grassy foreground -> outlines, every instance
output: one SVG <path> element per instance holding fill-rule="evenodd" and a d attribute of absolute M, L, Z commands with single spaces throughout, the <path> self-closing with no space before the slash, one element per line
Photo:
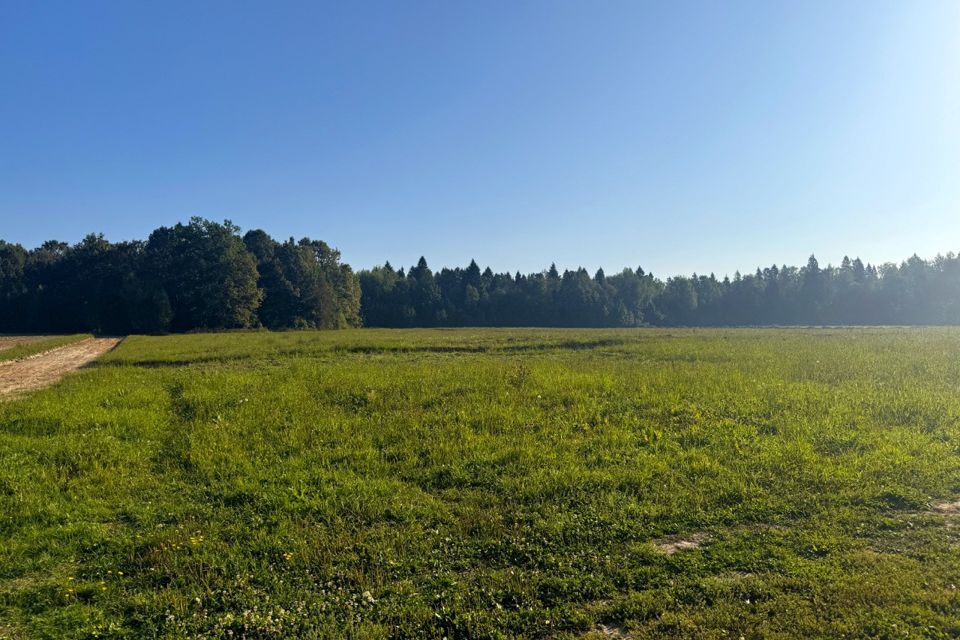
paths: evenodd
<path fill-rule="evenodd" d="M 0 404 L 0 638 L 337 638 L 493 638 L 674 637 L 679 638 L 956 637 L 960 632 L 960 516 L 934 506 L 960 497 L 960 329 L 797 330 L 547 330 L 358 331 L 130 337 L 97 365 L 27 398 Z M 703 544 L 668 556 L 655 543 L 669 536 Z"/>

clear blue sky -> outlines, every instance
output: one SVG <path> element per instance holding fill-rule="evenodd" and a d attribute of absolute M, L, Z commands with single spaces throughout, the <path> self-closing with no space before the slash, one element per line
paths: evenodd
<path fill-rule="evenodd" d="M 409 265 L 423 253 L 433 267 L 463 265 L 472 257 L 496 270 L 540 270 L 555 260 L 560 268 L 643 266 L 659 274 L 748 271 L 775 262 L 802 263 L 811 252 L 834 264 L 846 253 L 876 262 L 960 249 L 960 1 L 573 2 L 396 2 L 49 2 L 0 0 L 0 238 L 33 246 L 50 237 L 74 242 L 92 230 L 116 240 L 146 237 L 150 230 L 198 215 L 264 229 L 278 238 L 309 235 L 336 245 L 353 266 Z"/>

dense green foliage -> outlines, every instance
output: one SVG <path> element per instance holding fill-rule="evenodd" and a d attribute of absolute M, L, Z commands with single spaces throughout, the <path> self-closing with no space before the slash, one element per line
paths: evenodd
<path fill-rule="evenodd" d="M 960 516 L 930 508 L 960 495 L 960 329 L 566 330 L 377 330 L 130 337 L 98 363 L 49 389 L 0 406 L 0 638 L 580 638 L 603 625 L 636 638 L 723 638 L 956 637 L 960 632 Z M 665 556 L 654 543 L 667 535 L 703 540 L 703 546 Z"/>
<path fill-rule="evenodd" d="M 343 327 L 359 325 L 360 285 L 349 267 L 339 262 L 339 253 L 323 242 L 305 238 L 296 243 L 291 239 L 281 244 L 276 243 L 264 231 L 250 231 L 243 237 L 246 247 L 256 259 L 260 286 L 266 296 L 259 310 L 259 320 L 265 326 L 272 329 L 284 328 Z"/>
<path fill-rule="evenodd" d="M 275 328 L 332 328 L 359 324 L 359 286 L 349 266 L 340 263 L 340 254 L 321 241 L 306 239 L 279 244 L 262 231 L 252 231 L 242 238 L 236 225 L 193 218 L 189 223 L 156 229 L 146 242 L 110 243 L 101 236 L 90 235 L 74 246 L 52 240 L 33 250 L 0 241 L 0 332 L 56 332 L 85 331 L 114 334 L 241 328 L 264 326 Z"/>
<path fill-rule="evenodd" d="M 952 253 L 927 261 L 915 256 L 900 264 L 866 265 L 858 258 L 822 268 L 813 256 L 804 267 L 772 266 L 750 275 L 719 279 L 712 275 L 659 279 L 637 267 L 607 277 L 602 269 L 592 276 L 582 268 L 561 273 L 553 265 L 544 272 L 525 275 L 482 271 L 474 260 L 467 268 L 431 270 L 424 258 L 407 270 L 389 264 L 355 274 L 325 242 L 306 238 L 278 243 L 260 229 L 240 237 L 238 227 L 195 218 L 188 224 L 155 230 L 146 242 L 108 243 L 102 236 L 90 235 L 74 247 L 52 240 L 31 251 L 0 240 L 0 332 L 57 332 L 86 331 L 115 334 L 263 327 L 274 329 L 297 328 L 489 326 L 596 327 L 796 325 L 960 325 L 960 258 Z"/>
<path fill-rule="evenodd" d="M 559 274 L 555 266 L 544 272 L 527 275 L 494 274 L 489 268 L 482 272 L 474 261 L 465 269 L 443 269 L 434 275 L 423 258 L 410 271 L 394 270 L 390 264 L 360 273 L 364 325 L 388 327 L 489 326 L 626 327 L 646 325 L 674 326 L 960 324 L 960 258 L 950 253 L 927 262 L 915 256 L 900 265 L 888 264 L 876 267 L 845 257 L 840 266 L 821 268 L 813 256 L 803 268 L 773 266 L 749 275 L 719 280 L 714 276 L 673 277 L 663 281 L 639 268 L 607 277 L 601 268 L 592 278 L 584 268 Z"/>

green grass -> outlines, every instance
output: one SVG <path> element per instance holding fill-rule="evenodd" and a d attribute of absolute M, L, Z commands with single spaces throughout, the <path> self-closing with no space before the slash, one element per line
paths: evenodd
<path fill-rule="evenodd" d="M 0 350 L 0 362 L 25 358 L 36 354 L 73 343 L 93 336 L 89 334 L 75 334 L 71 335 L 52 336 L 31 342 Z"/>
<path fill-rule="evenodd" d="M 25 638 L 339 638 L 583 638 L 603 624 L 627 637 L 720 638 L 956 637 L 960 632 L 960 517 L 935 512 L 930 505 L 960 496 L 960 329 L 786 329 L 782 330 L 475 330 L 249 333 L 129 338 L 94 366 L 24 399 L 0 404 L 0 637 Z M 652 544 L 661 536 L 709 534 L 703 547 L 666 556 Z"/>

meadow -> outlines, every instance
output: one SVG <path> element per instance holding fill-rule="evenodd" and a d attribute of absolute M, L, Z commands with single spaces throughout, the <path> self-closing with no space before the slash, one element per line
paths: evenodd
<path fill-rule="evenodd" d="M 92 366 L 29 396 L 0 403 L 0 638 L 951 638 L 960 632 L 960 330 L 941 328 L 697 330 L 364 330 L 131 336 Z"/>

